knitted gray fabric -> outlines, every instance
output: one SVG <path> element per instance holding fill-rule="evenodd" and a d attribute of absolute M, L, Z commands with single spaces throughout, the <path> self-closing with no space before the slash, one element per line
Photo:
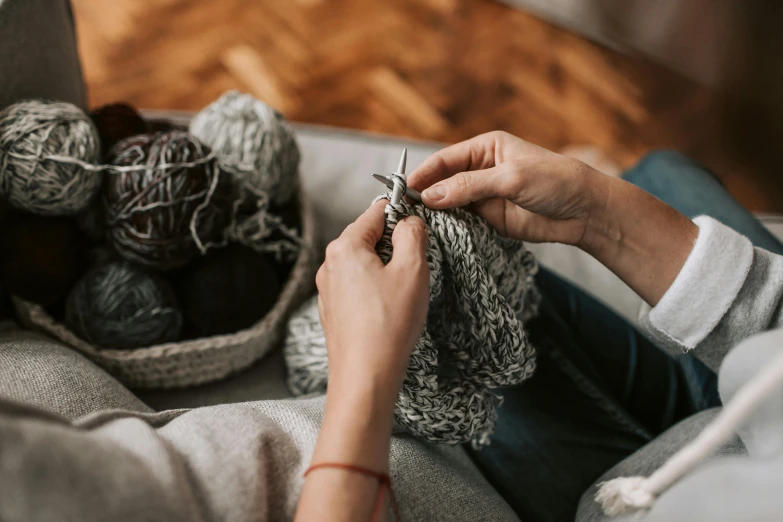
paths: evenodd
<path fill-rule="evenodd" d="M 392 256 L 391 236 L 396 223 L 405 216 L 416 215 L 423 219 L 429 231 L 427 258 L 430 271 L 430 307 L 426 326 L 411 357 L 409 369 L 396 405 L 397 427 L 434 442 L 456 444 L 471 441 L 476 447 L 488 444 L 496 419 L 496 407 L 500 401 L 493 389 L 518 384 L 530 376 L 535 368 L 535 354 L 521 326 L 536 313 L 540 297 L 534 285 L 537 262 L 521 242 L 501 237 L 483 220 L 463 210 L 433 211 L 421 205 L 409 205 L 403 202 L 396 208 L 387 205 L 387 225 L 376 249 L 386 263 Z M 284 353 L 289 374 L 288 383 L 292 392 L 297 395 L 325 391 L 328 371 L 325 342 L 314 297 L 290 320 Z"/>

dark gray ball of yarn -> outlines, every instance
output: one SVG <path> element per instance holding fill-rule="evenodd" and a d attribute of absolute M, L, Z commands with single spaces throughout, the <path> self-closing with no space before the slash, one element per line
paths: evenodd
<path fill-rule="evenodd" d="M 171 276 L 171 281 L 182 308 L 186 323 L 185 332 L 187 337 L 205 337 L 236 332 L 251 327 L 263 318 L 274 306 L 280 294 L 281 284 L 276 274 L 275 265 L 268 257 L 242 245 L 232 244 L 224 248 L 215 249 L 189 263 Z"/>
<path fill-rule="evenodd" d="M 115 260 L 92 269 L 81 278 L 71 292 L 66 303 L 65 322 L 70 329 L 84 340 L 101 348 L 112 349 L 134 349 L 174 341 L 179 338 L 182 328 L 182 314 L 178 308 L 174 294 L 167 282 L 159 276 L 123 260 Z"/>

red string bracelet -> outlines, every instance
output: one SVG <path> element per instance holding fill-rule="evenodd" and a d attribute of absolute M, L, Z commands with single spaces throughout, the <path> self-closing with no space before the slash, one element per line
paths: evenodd
<path fill-rule="evenodd" d="M 341 463 L 327 463 L 312 464 L 304 473 L 305 478 L 311 472 L 318 469 L 325 468 L 341 469 L 354 472 L 373 477 L 379 482 L 379 490 L 375 506 L 372 513 L 370 521 L 375 522 L 383 509 L 383 503 L 385 490 L 388 489 L 395 519 L 398 522 L 402 521 L 399 511 L 399 507 L 394 494 L 389 475 L 385 473 L 379 472 L 359 466 Z"/>

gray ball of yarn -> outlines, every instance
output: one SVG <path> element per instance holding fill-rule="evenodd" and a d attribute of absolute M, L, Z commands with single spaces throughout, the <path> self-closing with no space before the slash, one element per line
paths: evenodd
<path fill-rule="evenodd" d="M 72 290 L 66 302 L 65 323 L 74 333 L 95 346 L 106 349 L 134 349 L 174 341 L 179 338 L 182 328 L 182 317 L 172 290 L 164 279 L 124 260 L 115 260 L 91 269 L 80 279 Z"/>
<path fill-rule="evenodd" d="M 69 103 L 43 100 L 27 100 L 11 105 L 0 112 L 0 191 L 14 207 L 40 215 L 55 216 L 67 216 L 76 214 L 88 205 L 99 189 L 101 182 L 101 174 L 85 170 L 83 164 L 96 164 L 100 156 L 99 138 L 95 127 L 87 115 L 79 108 Z"/>
<path fill-rule="evenodd" d="M 297 188 L 300 153 L 293 130 L 282 115 L 265 103 L 249 95 L 230 90 L 195 116 L 190 124 L 189 132 L 211 148 L 226 169 L 256 189 L 266 193 L 273 203 L 280 204 L 289 200 Z"/>

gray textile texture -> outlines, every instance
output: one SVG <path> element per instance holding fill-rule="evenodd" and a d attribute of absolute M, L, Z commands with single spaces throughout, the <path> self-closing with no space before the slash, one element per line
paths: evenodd
<path fill-rule="evenodd" d="M 223 380 L 191 388 L 164 390 L 134 390 L 135 394 L 143 401 L 156 410 L 187 408 L 261 400 L 272 400 L 290 398 L 292 395 L 285 383 L 285 367 L 281 350 L 276 350 L 247 370 Z"/>
<path fill-rule="evenodd" d="M 0 47 L 0 69 L 2 76 L 0 83 L 0 109 L 21 99 L 38 98 L 66 101 L 83 108 L 86 104 L 85 89 L 81 74 L 70 2 L 66 0 L 0 0 L 0 33 L 2 40 Z"/>
<path fill-rule="evenodd" d="M 783 520 L 783 452 L 783 388 L 765 402 L 740 433 L 741 440 L 727 445 L 709 462 L 699 467 L 663 494 L 649 511 L 633 519 L 645 522 L 770 522 Z M 727 403 L 740 388 L 783 350 L 783 330 L 773 330 L 748 339 L 735 348 L 725 359 L 719 375 L 721 398 Z M 711 410 L 686 420 L 638 452 L 606 474 L 601 480 L 629 474 L 648 475 L 672 453 L 695 436 L 707 421 L 716 414 L 717 410 Z M 578 522 L 607 521 L 593 501 L 594 487 L 581 498 Z M 631 460 L 644 459 L 643 465 L 635 465 Z M 744 453 L 746 447 L 749 457 L 739 456 Z"/>
<path fill-rule="evenodd" d="M 722 401 L 727 402 L 739 388 L 783 348 L 783 257 L 752 246 L 746 238 L 708 218 L 699 217 L 695 220 L 700 227 L 699 237 L 688 260 L 675 281 L 656 307 L 658 320 L 654 320 L 655 308 L 643 317 L 641 323 L 651 338 L 675 353 L 689 351 L 719 373 L 719 384 Z M 762 520 L 783 520 L 783 496 L 779 494 L 783 479 L 783 389 L 780 394 L 764 405 L 739 434 L 751 457 L 714 458 L 665 492 L 648 513 L 634 519 L 647 522 L 704 521 L 740 522 Z M 606 473 L 599 481 L 620 476 L 648 475 L 705 426 L 708 420 L 706 412 L 685 420 Z M 593 500 L 595 489 L 594 485 L 582 497 L 577 517 L 578 522 L 606 520 Z M 690 347 L 671 333 L 678 329 L 697 343 Z M 738 444 L 725 447 L 725 455 L 742 453 Z M 693 306 L 698 299 L 704 305 Z"/>
<path fill-rule="evenodd" d="M 429 272 L 429 308 L 426 325 L 411 355 L 406 374 L 395 408 L 397 426 L 414 435 L 433 442 L 451 444 L 470 442 L 475 448 L 488 444 L 497 419 L 496 407 L 501 403 L 495 389 L 519 384 L 532 375 L 535 368 L 535 350 L 527 338 L 522 325 L 537 313 L 540 297 L 533 281 L 539 265 L 522 242 L 502 237 L 482 219 L 461 209 L 438 211 L 400 201 L 399 206 L 387 205 L 385 230 L 376 247 L 380 258 L 387 263 L 392 259 L 392 233 L 399 220 L 412 214 L 421 218 L 427 229 L 429 239 L 426 256 Z M 296 394 L 326 391 L 328 375 L 326 346 L 315 297 L 302 306 L 290 322 L 284 350 L 291 389 Z M 390 194 L 376 199 L 390 199 Z"/>
<path fill-rule="evenodd" d="M 315 443 L 323 410 L 323 397 L 318 398 L 255 402 L 149 414 L 109 411 L 92 414 L 73 423 L 0 399 L 0 516 L 0 520 L 33 522 L 64 521 L 152 521 L 171 522 L 226 521 L 285 521 L 293 518 L 303 478 Z M 390 451 L 391 475 L 404 520 L 442 521 L 518 520 L 511 510 L 483 478 L 460 447 L 433 446 L 408 437 L 394 437 Z"/>
<path fill-rule="evenodd" d="M 152 412 L 149 408 L 116 380 L 77 352 L 41 334 L 17 329 L 0 330 L 0 397 L 13 400 L 57 414 L 67 419 L 76 419 L 86 414 L 108 409 L 122 409 L 141 412 Z"/>
<path fill-rule="evenodd" d="M 715 408 L 700 413 L 682 421 L 630 456 L 625 459 L 601 476 L 596 483 L 583 494 L 577 513 L 577 522 L 603 522 L 613 519 L 604 515 L 599 505 L 593 500 L 597 490 L 597 484 L 610 479 L 623 476 L 647 476 L 664 463 L 669 457 L 688 443 L 715 417 L 721 409 Z M 736 439 L 722 449 L 721 454 L 726 455 L 743 454 L 744 449 L 740 439 Z"/>
<path fill-rule="evenodd" d="M 726 445 L 709 462 L 702 465 L 660 496 L 650 511 L 631 517 L 612 519 L 603 515 L 599 506 L 593 500 L 597 487 L 593 485 L 582 497 L 577 516 L 578 522 L 602 522 L 610 520 L 637 520 L 645 522 L 754 522 L 783 520 L 783 496 L 779 495 L 783 488 L 783 388 L 767 400 L 740 431 L 738 438 Z M 724 403 L 730 401 L 737 391 L 778 355 L 783 348 L 783 330 L 777 329 L 754 336 L 741 343 L 724 360 L 719 377 L 721 398 Z M 719 409 L 713 409 L 699 414 L 683 421 L 600 477 L 599 482 L 620 476 L 649 475 L 674 453 L 691 440 L 717 415 Z"/>
<path fill-rule="evenodd" d="M 729 351 L 750 336 L 770 330 L 783 327 L 783 257 L 762 249 L 748 247 L 747 255 L 752 257 L 747 274 L 738 270 L 726 274 L 716 273 L 711 266 L 701 266 L 698 273 L 687 274 L 687 278 L 700 283 L 705 293 L 729 292 L 720 289 L 723 285 L 731 289 L 737 283 L 738 292 L 725 310 L 717 309 L 704 311 L 696 310 L 682 310 L 686 317 L 692 316 L 696 319 L 705 316 L 709 318 L 700 329 L 704 330 L 706 335 L 691 352 L 714 371 L 718 372 L 721 364 Z M 690 349 L 651 324 L 648 316 L 642 318 L 642 328 L 658 343 L 664 346 L 673 354 L 684 353 Z M 730 256 L 730 252 L 714 251 L 713 255 Z M 723 246 L 733 251 L 735 244 Z M 710 323 L 716 315 L 718 320 L 714 325 Z M 740 235 L 732 231 L 735 236 Z"/>

